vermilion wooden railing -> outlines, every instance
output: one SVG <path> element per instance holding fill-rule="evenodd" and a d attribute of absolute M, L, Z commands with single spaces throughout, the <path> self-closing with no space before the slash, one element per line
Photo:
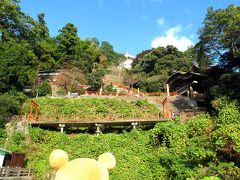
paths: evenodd
<path fill-rule="evenodd" d="M 162 102 L 163 114 L 164 112 L 164 118 L 166 119 L 170 118 L 169 107 L 169 101 L 167 96 Z"/>
<path fill-rule="evenodd" d="M 39 116 L 38 109 L 39 104 L 38 106 L 37 102 L 35 102 L 35 101 L 31 99 L 30 103 L 30 107 L 29 120 L 32 121 L 33 119 L 38 120 Z M 35 113 L 33 116 L 33 108 L 35 108 Z"/>

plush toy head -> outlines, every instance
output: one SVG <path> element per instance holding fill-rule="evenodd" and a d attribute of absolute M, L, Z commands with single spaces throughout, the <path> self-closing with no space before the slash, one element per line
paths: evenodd
<path fill-rule="evenodd" d="M 59 168 L 56 173 L 55 180 L 104 180 L 108 180 L 109 178 L 109 174 L 108 169 L 113 169 L 116 165 L 116 161 L 114 156 L 110 153 L 105 153 L 101 155 L 100 155 L 97 162 L 95 159 L 85 158 L 80 158 L 67 162 L 60 167 Z M 56 159 L 61 159 L 63 158 L 56 153 L 57 157 L 51 158 L 55 160 L 56 164 L 52 163 L 52 165 L 50 164 L 51 167 L 54 167 L 55 170 L 59 165 L 60 163 Z M 51 162 L 50 159 L 49 157 L 49 162 Z M 52 154 L 51 152 L 50 158 Z M 64 155 L 64 153 L 61 154 Z"/>

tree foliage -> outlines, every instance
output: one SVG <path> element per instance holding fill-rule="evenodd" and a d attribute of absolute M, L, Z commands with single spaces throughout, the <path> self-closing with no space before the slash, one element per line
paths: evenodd
<path fill-rule="evenodd" d="M 93 70 L 98 68 L 99 57 L 101 53 L 100 50 L 99 46 L 94 41 L 87 39 L 85 40 L 80 40 L 79 44 L 76 47 L 76 52 L 75 57 L 76 59 L 74 63 L 74 66 L 79 68 L 80 69 L 85 73 L 91 73 Z"/>
<path fill-rule="evenodd" d="M 26 96 L 22 93 L 15 90 L 12 90 L 7 93 L 0 95 L 0 107 L 1 105 L 0 112 L 0 116 L 11 116 L 16 114 L 20 114 L 21 112 L 22 105 L 25 101 L 26 100 Z"/>
<path fill-rule="evenodd" d="M 75 53 L 77 44 L 79 43 L 80 39 L 77 34 L 77 27 L 71 23 L 67 23 L 59 32 L 60 33 L 56 38 L 56 42 L 58 46 L 58 50 L 60 58 L 61 63 L 66 65 L 67 66 L 72 63 L 75 59 L 74 58 Z"/>
<path fill-rule="evenodd" d="M 159 153 L 158 157 L 160 161 L 159 162 L 162 166 L 169 170 L 169 179 L 181 179 L 192 178 L 201 179 L 208 176 L 216 176 L 222 179 L 238 179 L 240 170 L 239 164 L 240 162 L 240 137 L 237 135 L 240 129 L 238 124 L 240 116 L 240 114 L 237 107 L 232 104 L 228 104 L 228 105 L 219 110 L 219 114 L 216 120 L 208 115 L 201 115 L 185 123 L 178 121 L 170 121 L 157 124 L 150 134 L 150 143 L 154 146 L 159 149 Z"/>
<path fill-rule="evenodd" d="M 38 96 L 42 96 L 51 95 L 52 92 L 50 84 L 46 81 L 44 81 L 38 86 L 36 91 L 37 91 Z"/>
<path fill-rule="evenodd" d="M 77 92 L 73 90 L 77 90 L 80 85 L 85 84 L 86 84 L 86 78 L 84 74 L 77 68 L 74 68 L 70 69 L 62 70 L 62 72 L 56 76 L 56 80 L 55 84 L 61 87 L 62 87 L 65 92 L 65 94 L 70 91 L 71 92 Z"/>
<path fill-rule="evenodd" d="M 16 89 L 21 91 L 24 85 L 31 85 L 35 88 L 37 75 L 40 70 L 65 69 L 72 69 L 77 68 L 79 72 L 89 76 L 92 81 L 90 82 L 96 81 L 95 84 L 100 84 L 93 88 L 98 89 L 102 84 L 101 77 L 102 79 L 101 73 L 93 73 L 97 71 L 102 68 L 106 68 L 112 64 L 116 65 L 123 55 L 119 54 L 113 50 L 113 46 L 106 41 L 100 43 L 97 38 L 93 38 L 81 39 L 78 35 L 77 27 L 73 23 L 68 23 L 59 30 L 59 34 L 55 37 L 50 37 L 48 27 L 45 21 L 45 13 L 38 13 L 37 21 L 24 13 L 21 9 L 19 0 L 2 0 L 0 3 L 0 67 L 0 93 L 4 93 L 11 89 Z M 71 88 L 76 90 L 79 84 L 73 84 Z M 103 64 L 101 57 L 106 57 L 107 59 Z"/>
<path fill-rule="evenodd" d="M 200 29 L 199 33 L 199 37 L 200 41 L 198 45 L 203 49 L 205 53 L 207 53 L 213 62 L 217 63 L 227 69 L 232 70 L 236 68 L 239 69 L 240 63 L 240 38 L 239 40 L 240 33 L 239 29 L 240 19 L 240 7 L 232 5 L 231 4 L 228 8 L 224 9 L 220 9 L 214 10 L 213 8 L 209 8 L 206 16 L 204 21 L 203 28 Z"/>
<path fill-rule="evenodd" d="M 34 40 L 34 36 L 33 29 L 34 25 L 33 22 L 34 20 L 29 16 L 22 12 L 20 7 L 19 4 L 19 0 L 2 0 L 0 3 L 0 36 L 2 41 L 5 42 L 11 40 L 12 38 L 29 40 L 29 42 Z"/>
<path fill-rule="evenodd" d="M 143 51 L 142 53 L 138 54 L 135 60 L 134 60 L 132 72 L 133 73 L 137 74 L 138 78 L 134 82 L 135 84 L 139 84 L 141 89 L 148 92 L 152 92 L 163 91 L 165 82 L 169 76 L 174 72 L 172 71 L 189 71 L 191 68 L 192 63 L 192 59 L 189 56 L 189 52 L 188 54 L 181 52 L 176 48 L 172 46 L 167 46 L 166 48 L 162 47 L 156 48 L 154 48 L 150 50 Z M 130 72 L 126 75 L 129 76 Z"/>
<path fill-rule="evenodd" d="M 120 61 L 121 62 L 124 57 L 123 55 L 118 53 L 114 51 L 113 47 L 109 42 L 105 41 L 104 40 L 101 44 L 100 48 L 102 55 L 106 57 L 106 60 L 103 62 L 102 62 L 104 66 L 111 65 L 118 65 Z"/>
<path fill-rule="evenodd" d="M 208 69 L 207 73 L 210 78 L 206 84 L 205 89 L 210 89 L 210 94 L 214 97 L 228 96 L 233 99 L 239 99 L 240 95 L 239 90 L 238 92 L 240 81 L 239 75 L 240 59 L 240 33 L 239 29 L 240 19 L 240 6 L 231 5 L 225 9 L 217 9 L 209 8 L 206 16 L 204 20 L 203 27 L 199 31 L 199 42 L 196 46 L 198 50 L 198 53 L 204 55 L 199 57 L 199 62 L 205 62 L 204 57 L 208 56 L 206 57 L 212 62 L 213 66 Z"/>
<path fill-rule="evenodd" d="M 27 85 L 32 84 L 36 76 L 36 64 L 37 59 L 34 53 L 29 46 L 29 44 L 25 42 L 18 44 L 15 42 L 8 42 L 10 43 L 5 43 L 1 45 L 0 52 L 0 92 L 3 93 L 9 91 L 7 90 L 15 89 L 20 91 L 22 90 L 24 85 Z"/>

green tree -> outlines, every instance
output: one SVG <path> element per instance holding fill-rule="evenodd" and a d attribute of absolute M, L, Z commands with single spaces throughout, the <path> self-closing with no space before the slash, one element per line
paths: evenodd
<path fill-rule="evenodd" d="M 18 38 L 28 40 L 28 42 L 30 42 L 34 41 L 34 31 L 33 33 L 34 20 L 29 16 L 22 12 L 20 7 L 19 4 L 20 0 L 1 0 L 0 3 L 0 36 L 3 42 L 5 42 L 11 40 L 11 38 Z"/>
<path fill-rule="evenodd" d="M 94 43 L 95 45 L 99 47 L 100 43 L 98 39 L 99 38 L 93 37 L 95 38 L 91 38 L 90 41 Z"/>
<path fill-rule="evenodd" d="M 85 74 L 81 72 L 81 70 L 75 67 L 76 68 L 62 70 L 62 72 L 56 76 L 56 82 L 55 82 L 58 86 L 62 86 L 66 94 L 69 91 L 74 92 L 78 92 L 80 95 L 82 91 L 82 87 L 81 89 L 80 86 L 81 84 L 86 85 L 87 82 L 85 78 Z"/>
<path fill-rule="evenodd" d="M 166 48 L 162 47 L 156 48 L 150 50 L 144 51 L 138 55 L 137 56 L 135 61 L 133 65 L 133 71 L 141 73 L 141 72 L 144 73 L 152 75 L 157 75 L 161 74 L 162 71 L 166 71 L 170 74 L 173 70 L 180 71 L 189 71 L 190 69 L 192 64 L 192 60 L 183 53 L 177 50 L 177 48 L 172 46 L 167 46 Z"/>
<path fill-rule="evenodd" d="M 184 52 L 184 54 L 186 57 L 186 58 L 191 60 L 194 64 L 194 65 L 198 67 L 198 71 L 201 73 L 206 73 L 206 72 L 210 67 L 212 65 L 211 60 L 206 53 L 207 52 L 204 52 L 202 47 L 198 44 L 195 45 L 195 46 L 188 49 Z"/>
<path fill-rule="evenodd" d="M 71 23 L 67 23 L 60 31 L 59 29 L 60 34 L 56 37 L 56 42 L 58 46 L 58 51 L 60 58 L 60 62 L 65 65 L 68 66 L 74 61 L 74 56 L 76 53 L 76 47 L 79 43 L 80 39 L 77 34 L 77 27 L 75 26 Z"/>
<path fill-rule="evenodd" d="M 88 74 L 86 79 L 87 79 L 89 86 L 90 84 L 89 90 L 96 91 L 97 91 L 104 85 L 102 79 L 105 74 L 105 71 L 101 70 L 98 70 L 93 72 L 89 74 Z"/>
<path fill-rule="evenodd" d="M 38 14 L 38 20 L 39 21 L 35 22 L 35 26 L 33 30 L 35 35 L 35 41 L 33 45 L 33 48 L 34 52 L 38 59 L 38 70 L 47 70 L 53 68 L 57 63 L 57 58 L 56 53 L 57 47 L 56 49 L 56 44 L 54 41 L 54 39 L 49 36 L 49 31 L 45 21 L 44 18 L 45 15 L 42 13 L 40 14 Z"/>
<path fill-rule="evenodd" d="M 152 48 L 154 49 L 144 51 L 136 56 L 136 58 L 133 64 L 133 67 L 132 72 L 137 74 L 139 83 L 141 84 L 141 89 L 145 91 L 150 92 L 163 91 L 165 82 L 174 70 L 177 71 L 189 71 L 191 70 L 192 62 L 193 59 L 186 53 L 180 52 L 176 47 L 172 46 L 167 46 L 166 48 L 162 47 L 156 48 Z"/>
<path fill-rule="evenodd" d="M 224 95 L 225 96 L 229 97 L 231 99 L 235 99 L 239 100 L 240 99 L 240 95 L 239 91 L 240 87 L 240 74 L 238 73 L 225 73 L 221 75 L 217 78 L 216 82 L 212 83 L 213 86 L 211 86 L 210 91 L 213 96 L 214 94 L 214 98 L 219 98 Z"/>
<path fill-rule="evenodd" d="M 114 58 L 115 54 L 114 53 L 113 46 L 108 42 L 104 41 L 101 43 L 101 47 L 100 47 L 102 54 L 106 56 L 107 58 L 107 62 L 111 64 L 113 63 L 115 59 Z"/>
<path fill-rule="evenodd" d="M 38 70 L 48 70 L 52 68 L 56 65 L 58 64 L 57 57 L 57 53 L 56 55 L 57 50 L 56 43 L 55 45 L 54 39 L 49 37 L 48 39 L 36 42 L 34 49 L 34 52 L 38 59 Z"/>
<path fill-rule="evenodd" d="M 11 42 L 9 43 L 5 43 L 1 46 L 0 51 L 0 92 L 3 93 L 9 91 L 7 90 L 15 89 L 21 91 L 22 91 L 24 85 L 31 85 L 33 82 L 36 76 L 36 61 L 37 61 L 36 57 L 31 49 L 31 47 L 28 43 L 24 42 L 20 43 L 21 44 L 15 42 Z"/>
<path fill-rule="evenodd" d="M 206 84 L 205 89 L 210 89 L 210 92 L 213 97 L 228 96 L 233 99 L 239 99 L 240 95 L 239 91 L 237 90 L 240 83 L 239 73 L 240 63 L 240 30 L 239 32 L 240 24 L 240 6 L 229 5 L 226 9 L 217 9 L 209 8 L 206 16 L 204 20 L 203 27 L 199 31 L 199 37 L 200 41 L 197 45 L 198 53 L 205 56 L 199 58 L 200 62 L 203 61 L 206 56 L 210 59 L 214 66 L 207 71 L 209 78 Z"/>
<path fill-rule="evenodd" d="M 8 116 L 15 115 L 20 113 L 20 109 L 21 105 L 18 101 L 16 101 L 14 96 L 11 96 L 6 94 L 4 95 L 0 95 L 0 106 L 1 104 L 0 115 L 3 116 Z"/>
<path fill-rule="evenodd" d="M 39 41 L 47 39 L 49 36 L 49 30 L 44 19 L 45 15 L 44 13 L 40 13 L 39 15 L 38 13 L 38 20 L 39 21 L 35 22 L 35 26 L 33 30 L 35 34 L 37 42 L 38 41 Z"/>
<path fill-rule="evenodd" d="M 118 53 L 114 51 L 113 47 L 109 42 L 105 41 L 104 40 L 101 44 L 100 48 L 101 50 L 102 55 L 104 55 L 107 59 L 105 63 L 105 65 L 118 65 L 120 61 L 124 58 L 123 54 Z"/>
<path fill-rule="evenodd" d="M 200 40 L 199 45 L 206 54 L 211 58 L 212 62 L 216 63 L 222 66 L 226 69 L 233 70 L 240 67 L 240 37 L 239 39 L 240 33 L 239 29 L 240 19 L 240 7 L 238 6 L 231 5 L 225 9 L 220 9 L 214 10 L 213 8 L 209 8 L 202 27 L 199 31 L 199 38 Z"/>
<path fill-rule="evenodd" d="M 100 55 L 100 50 L 98 46 L 95 41 L 94 41 L 87 39 L 85 40 L 80 40 L 80 41 L 76 47 L 75 61 L 74 61 L 73 65 L 76 67 L 80 68 L 82 70 L 86 73 L 91 73 L 94 67 L 94 63 L 97 63 Z"/>
<path fill-rule="evenodd" d="M 22 104 L 25 102 L 26 98 L 26 97 L 22 92 L 18 92 L 14 90 L 12 90 L 2 95 L 0 95 L 0 107 L 1 105 L 0 112 L 0 116 L 9 116 L 13 115 L 20 114 Z"/>
<path fill-rule="evenodd" d="M 129 88 L 133 88 L 134 83 L 138 82 L 138 78 L 137 74 L 136 74 L 133 72 L 127 69 L 124 71 L 124 79 L 123 80 L 124 82 Z"/>

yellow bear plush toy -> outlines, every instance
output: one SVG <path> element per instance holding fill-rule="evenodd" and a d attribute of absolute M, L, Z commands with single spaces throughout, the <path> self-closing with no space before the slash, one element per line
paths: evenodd
<path fill-rule="evenodd" d="M 49 163 L 51 168 L 56 171 L 56 173 L 55 180 L 108 180 L 109 178 L 109 174 L 108 170 L 113 169 L 116 165 L 116 161 L 114 156 L 110 153 L 105 153 L 99 156 L 98 161 L 94 159 L 88 158 L 81 158 L 75 159 L 71 161 L 68 161 L 68 156 L 66 152 L 62 150 L 58 149 L 52 151 L 49 158 Z"/>

